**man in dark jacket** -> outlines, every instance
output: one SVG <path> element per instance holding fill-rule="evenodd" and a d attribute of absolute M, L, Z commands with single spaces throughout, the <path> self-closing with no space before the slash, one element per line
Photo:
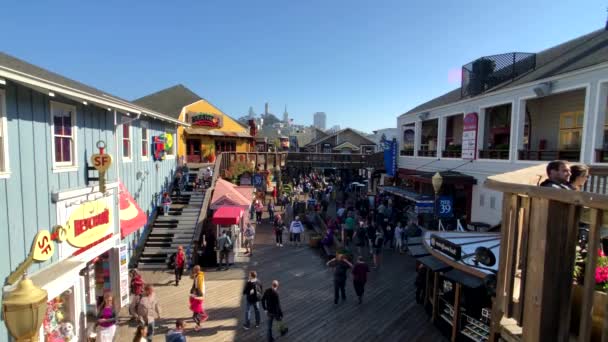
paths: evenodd
<path fill-rule="evenodd" d="M 548 178 L 539 185 L 542 187 L 550 187 L 558 189 L 572 190 L 568 183 L 571 174 L 570 167 L 566 161 L 559 160 L 555 160 L 548 163 L 546 168 L 547 176 Z"/>
<path fill-rule="evenodd" d="M 334 272 L 334 304 L 339 304 L 340 293 L 343 303 L 346 299 L 345 291 L 345 287 L 347 276 L 347 272 L 349 268 L 352 268 L 352 265 L 343 254 L 338 257 L 331 260 L 327 262 L 327 266 L 335 267 Z"/>
<path fill-rule="evenodd" d="M 246 296 L 246 304 L 245 323 L 242 327 L 247 331 L 250 327 L 250 315 L 251 307 L 255 308 L 254 309 L 256 323 L 255 328 L 259 327 L 260 319 L 259 302 L 263 294 L 263 290 L 261 282 L 257 278 L 257 273 L 254 271 L 250 271 L 249 279 L 246 284 L 243 291 L 243 295 Z"/>
<path fill-rule="evenodd" d="M 273 342 L 272 329 L 274 320 L 281 321 L 283 317 L 283 315 L 280 304 L 278 292 L 279 283 L 277 280 L 273 280 L 271 288 L 266 290 L 262 298 L 262 305 L 263 309 L 267 312 L 268 322 L 268 342 Z"/>

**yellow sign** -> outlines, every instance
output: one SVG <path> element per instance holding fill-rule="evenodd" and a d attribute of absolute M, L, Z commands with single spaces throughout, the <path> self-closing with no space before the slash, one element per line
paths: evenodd
<path fill-rule="evenodd" d="M 92 165 L 100 172 L 105 172 L 108 170 L 112 163 L 112 159 L 111 155 L 107 154 L 93 154 L 90 160 Z"/>
<path fill-rule="evenodd" d="M 37 233 L 34 244 L 32 250 L 32 259 L 38 262 L 43 262 L 51 258 L 54 253 L 55 247 L 52 240 L 50 232 L 46 230 L 42 230 Z"/>
<path fill-rule="evenodd" d="M 173 145 L 173 135 L 169 133 L 166 133 L 165 136 L 165 149 L 166 151 L 170 151 L 172 149 Z"/>
<path fill-rule="evenodd" d="M 111 210 L 106 204 L 105 200 L 100 199 L 95 201 L 83 203 L 72 212 L 65 227 L 66 231 L 66 238 L 68 243 L 75 247 L 85 247 L 99 240 L 108 234 L 108 229 L 111 225 L 112 221 Z"/>

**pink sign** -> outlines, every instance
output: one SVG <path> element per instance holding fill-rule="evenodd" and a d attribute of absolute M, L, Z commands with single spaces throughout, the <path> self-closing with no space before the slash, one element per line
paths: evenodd
<path fill-rule="evenodd" d="M 471 160 L 476 159 L 477 141 L 478 121 L 478 117 L 477 113 L 473 112 L 465 115 L 463 122 L 462 152 L 462 159 L 466 159 Z"/>

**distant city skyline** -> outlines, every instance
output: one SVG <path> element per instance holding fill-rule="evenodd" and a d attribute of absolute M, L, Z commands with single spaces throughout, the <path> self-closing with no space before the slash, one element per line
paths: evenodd
<path fill-rule="evenodd" d="M 327 116 L 325 112 L 315 112 L 313 115 L 313 126 L 319 129 L 325 131 L 326 127 Z"/>
<path fill-rule="evenodd" d="M 558 2 L 548 0 L 500 2 L 469 1 L 463 2 L 414 2 L 387 0 L 381 4 L 360 0 L 290 2 L 270 0 L 261 3 L 238 0 L 234 2 L 196 2 L 178 5 L 161 2 L 147 2 L 143 5 L 112 0 L 104 3 L 69 1 L 39 7 L 27 1 L 4 3 L 3 10 L 12 15 L 3 17 L 4 27 L 18 27 L 2 45 L 3 52 L 126 99 L 135 99 L 175 84 L 183 84 L 234 118 L 245 116 L 251 103 L 259 114 L 264 102 L 274 103 L 279 120 L 285 103 L 289 105 L 289 117 L 304 125 L 313 125 L 312 113 L 320 110 L 330 113 L 326 126 L 337 124 L 368 132 L 381 128 L 396 127 L 397 116 L 460 86 L 460 67 L 480 57 L 514 51 L 536 52 L 604 27 L 606 22 L 606 1 Z M 59 54 L 57 40 L 48 37 L 70 37 Z M 133 18 L 147 18 L 136 25 L 118 24 L 133 22 Z M 103 22 L 111 17 L 109 25 L 90 25 L 95 22 Z M 96 49 L 89 44 L 94 37 Z M 201 13 L 210 13 L 201 20 Z M 22 25 L 27 21 L 37 25 Z"/>

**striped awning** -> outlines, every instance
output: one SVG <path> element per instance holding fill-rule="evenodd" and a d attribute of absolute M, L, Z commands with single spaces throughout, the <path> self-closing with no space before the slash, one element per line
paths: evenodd
<path fill-rule="evenodd" d="M 185 133 L 191 135 L 201 135 L 214 136 L 229 137 L 252 138 L 251 134 L 244 132 L 236 132 L 216 130 L 211 130 L 204 128 L 194 127 L 185 128 Z"/>

